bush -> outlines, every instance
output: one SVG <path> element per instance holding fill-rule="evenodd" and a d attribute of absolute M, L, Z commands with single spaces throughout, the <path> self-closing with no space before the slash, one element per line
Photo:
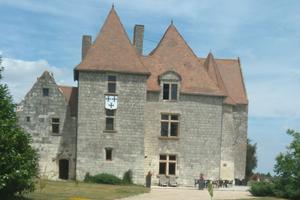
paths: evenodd
<path fill-rule="evenodd" d="M 104 184 L 108 184 L 115 185 L 122 184 L 122 180 L 119 178 L 111 174 L 104 173 L 98 174 L 94 176 L 92 176 L 87 173 L 84 180 L 86 182 L 97 183 Z"/>
<path fill-rule="evenodd" d="M 274 184 L 271 182 L 262 181 L 260 182 L 252 182 L 251 185 L 250 189 L 250 193 L 255 196 L 273 196 L 274 194 L 273 192 L 274 188 Z"/>
<path fill-rule="evenodd" d="M 129 170 L 125 172 L 123 178 L 123 183 L 126 184 L 132 184 L 133 183 L 132 178 L 132 172 L 133 171 Z"/>

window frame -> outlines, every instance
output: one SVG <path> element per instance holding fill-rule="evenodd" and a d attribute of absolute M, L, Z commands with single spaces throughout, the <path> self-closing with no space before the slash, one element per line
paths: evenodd
<path fill-rule="evenodd" d="M 179 87 L 179 83 L 178 82 L 170 81 L 163 81 L 162 84 L 162 100 L 165 101 L 172 101 L 174 102 L 178 101 L 179 95 L 179 90 L 178 92 Z M 166 100 L 165 97 L 165 85 L 168 85 L 168 97 Z M 176 99 L 173 99 L 173 86 L 176 86 Z"/>
<path fill-rule="evenodd" d="M 42 93 L 43 97 L 49 97 L 50 89 L 47 87 L 43 87 L 42 89 Z M 45 92 L 46 91 L 48 92 Z"/>
<path fill-rule="evenodd" d="M 159 154 L 159 166 L 158 173 L 159 175 L 172 176 L 176 176 L 177 174 L 177 169 L 178 165 L 177 161 L 178 156 L 175 154 Z M 173 164 L 175 164 L 175 174 L 171 174 L 169 173 L 170 167 L 169 168 L 170 163 Z M 160 173 L 161 169 L 160 167 L 162 162 L 163 163 L 165 164 L 165 170 L 164 168 L 165 173 Z M 170 160 L 170 156 L 175 156 L 175 160 Z M 166 159 L 161 159 L 161 156 L 166 156 Z"/>
<path fill-rule="evenodd" d="M 163 138 L 177 138 L 179 137 L 180 127 L 180 114 L 176 113 L 161 113 L 160 122 L 161 126 L 160 133 L 160 137 Z M 167 131 L 167 135 L 163 135 L 162 133 L 163 123 L 167 123 L 168 125 Z M 177 132 L 176 136 L 172 135 L 172 124 L 177 124 Z M 169 118 L 167 119 L 163 119 L 163 116 L 167 116 Z M 178 118 L 176 119 L 172 119 L 172 116 L 176 116 Z"/>
<path fill-rule="evenodd" d="M 110 132 L 115 132 L 116 130 L 116 126 L 115 128 L 116 121 L 115 123 L 116 119 L 116 110 L 113 110 L 105 109 L 105 130 L 103 131 Z M 108 123 L 107 123 L 109 119 L 113 120 L 112 125 L 112 129 L 108 129 Z M 113 115 L 109 115 L 106 113 L 110 111 L 114 112 L 113 113 Z"/>
<path fill-rule="evenodd" d="M 117 94 L 117 76 L 115 75 L 107 75 L 107 94 Z M 110 84 L 114 84 L 114 91 L 110 91 Z M 111 77 L 112 79 L 112 76 L 114 80 L 110 80 Z"/>
<path fill-rule="evenodd" d="M 61 134 L 60 129 L 60 118 L 58 117 L 52 117 L 51 120 L 51 133 L 55 135 L 60 135 Z M 52 127 L 57 126 L 59 126 L 57 128 L 58 132 L 57 132 L 52 131 L 55 129 Z M 54 121 L 54 119 L 59 119 L 56 121 Z"/>
<path fill-rule="evenodd" d="M 109 147 L 105 148 L 105 161 L 113 161 L 113 148 Z M 110 158 L 109 160 L 108 155 L 111 155 L 109 156 Z M 109 154 L 107 153 L 110 152 Z"/>

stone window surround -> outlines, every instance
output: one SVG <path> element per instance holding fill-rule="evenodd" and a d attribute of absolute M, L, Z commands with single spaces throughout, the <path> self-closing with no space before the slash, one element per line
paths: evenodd
<path fill-rule="evenodd" d="M 169 140 L 169 139 L 173 140 L 177 140 L 179 139 L 180 131 L 180 113 L 163 112 L 161 112 L 160 115 L 160 130 L 159 139 L 165 139 Z M 162 136 L 161 133 L 161 127 L 162 129 L 161 124 L 163 122 L 168 122 L 168 136 Z M 169 135 L 171 134 L 171 122 L 177 122 L 177 136 L 173 136 Z M 163 120 L 161 119 L 162 115 L 168 115 L 168 120 Z M 178 118 L 178 120 L 171 120 L 171 116 L 173 115 L 176 115 Z"/>
<path fill-rule="evenodd" d="M 117 79 L 118 81 L 117 76 L 116 74 L 109 74 L 111 73 L 107 74 L 107 80 L 106 78 L 107 86 L 107 90 L 106 94 L 110 94 L 115 95 L 117 94 Z M 109 89 L 109 84 L 115 84 L 115 92 L 110 92 Z M 109 76 L 110 77 L 112 78 L 113 77 L 116 79 L 114 80 L 109 80 Z"/>
<path fill-rule="evenodd" d="M 113 148 L 111 147 L 106 147 L 104 148 L 104 152 L 105 156 L 104 154 L 105 161 L 111 162 L 112 160 L 113 162 Z M 110 153 L 110 155 L 107 154 Z M 108 158 L 109 157 L 111 158 Z"/>
<path fill-rule="evenodd" d="M 163 154 L 159 154 L 159 163 L 158 176 L 164 175 L 169 176 L 176 176 L 177 174 L 178 161 L 177 157 L 178 158 L 177 154 L 167 154 L 161 153 Z M 175 174 L 169 174 L 169 164 L 171 163 L 175 163 Z M 162 163 L 166 163 L 165 174 L 160 174 L 160 164 Z M 175 159 L 174 160 L 170 160 L 170 156 L 175 156 Z M 161 159 L 161 156 L 166 156 L 166 159 Z"/>
<path fill-rule="evenodd" d="M 51 131 L 50 131 L 53 136 L 61 136 L 61 132 L 60 128 L 61 130 L 60 122 L 61 124 L 60 117 L 56 116 L 53 116 L 49 119 L 51 119 L 50 124 L 51 122 Z M 53 125 L 58 125 L 58 133 L 53 132 Z M 58 119 L 58 122 L 56 122 L 54 121 L 53 123 L 53 119 Z"/>
<path fill-rule="evenodd" d="M 117 110 L 111 110 L 115 113 L 114 114 L 113 116 L 107 116 L 106 112 L 107 112 L 108 109 L 104 109 L 105 111 L 104 115 L 105 117 L 105 121 L 104 119 L 105 123 L 104 128 L 106 128 L 102 131 L 105 132 L 110 133 L 114 133 L 118 132 L 116 130 L 116 114 Z M 108 129 L 107 128 L 107 123 L 106 125 L 107 121 L 106 123 L 107 118 L 112 118 L 113 120 L 113 128 L 112 130 Z"/>
<path fill-rule="evenodd" d="M 159 99 L 164 102 L 178 102 L 179 98 L 180 91 L 180 87 L 181 77 L 177 72 L 170 70 L 171 71 L 166 71 L 166 72 L 162 74 L 158 77 L 160 85 L 161 90 L 160 94 L 160 98 Z M 172 84 L 176 84 L 177 86 L 177 95 L 176 100 L 174 99 L 172 100 L 171 98 L 172 94 L 172 90 L 169 86 L 169 99 L 163 99 L 163 95 L 164 89 L 163 91 L 164 84 L 170 84 L 171 87 L 171 83 Z"/>

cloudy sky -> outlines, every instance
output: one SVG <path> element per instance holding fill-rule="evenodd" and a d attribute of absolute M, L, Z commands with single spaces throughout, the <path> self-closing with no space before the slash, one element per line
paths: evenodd
<path fill-rule="evenodd" d="M 39 75 L 46 69 L 53 72 L 58 83 L 63 84 L 74 85 L 72 71 L 75 65 L 79 63 L 81 56 L 81 38 L 83 34 L 90 34 L 95 38 L 113 3 L 131 39 L 134 24 L 145 24 L 145 54 L 153 49 L 172 20 L 188 43 L 199 57 L 206 57 L 210 50 L 218 58 L 236 58 L 240 56 L 249 99 L 249 124 L 248 137 L 258 145 L 258 172 L 272 172 L 275 158 L 278 153 L 284 150 L 291 139 L 285 133 L 289 127 L 300 131 L 300 4 L 299 0 L 228 0 L 224 1 L 220 0 L 163 0 L 70 0 L 66 1 L 56 0 L 0 0 L 0 52 L 4 60 L 4 82 L 8 84 L 15 101 L 19 102 L 31 87 Z"/>

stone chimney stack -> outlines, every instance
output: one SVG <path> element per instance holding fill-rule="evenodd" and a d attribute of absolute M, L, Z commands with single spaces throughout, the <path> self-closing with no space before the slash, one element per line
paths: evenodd
<path fill-rule="evenodd" d="M 82 60 L 84 59 L 86 55 L 92 44 L 92 37 L 89 35 L 83 35 L 82 40 Z"/>
<path fill-rule="evenodd" d="M 143 54 L 143 45 L 144 29 L 144 25 L 136 25 L 135 24 L 134 29 L 133 44 L 141 55 Z"/>

